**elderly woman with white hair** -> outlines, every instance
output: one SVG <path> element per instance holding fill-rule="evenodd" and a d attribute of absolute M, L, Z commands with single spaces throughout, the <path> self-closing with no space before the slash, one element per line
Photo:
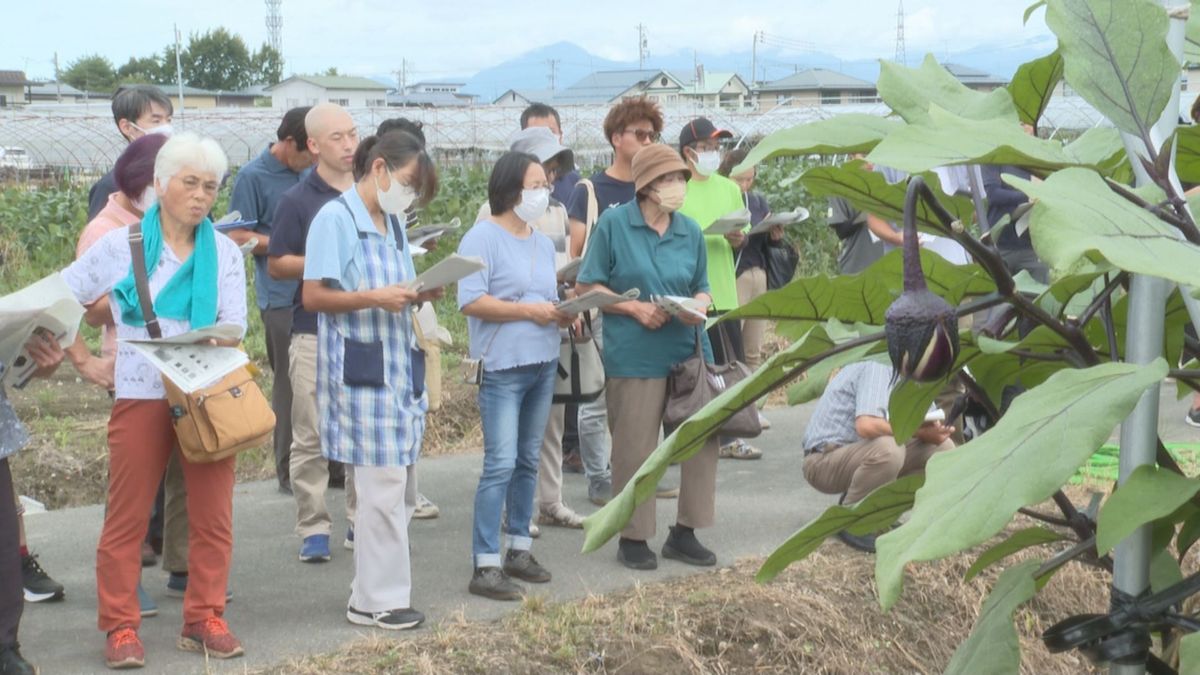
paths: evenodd
<path fill-rule="evenodd" d="M 149 339 L 133 272 L 131 246 L 140 246 L 144 254 L 152 302 L 164 338 L 213 325 L 230 324 L 246 330 L 245 266 L 237 244 L 216 231 L 208 217 L 227 167 L 227 158 L 216 141 L 187 133 L 174 136 L 159 150 L 154 167 L 154 187 L 158 198 L 141 219 L 142 242 L 131 242 L 129 227 L 108 232 L 62 274 L 79 302 L 88 304 L 108 295 L 118 339 Z M 115 366 L 115 400 L 108 426 L 110 461 L 107 507 L 97 553 L 98 625 L 107 635 L 105 659 L 110 669 L 144 666 L 144 649 L 137 632 L 141 622 L 136 591 L 140 573 L 140 545 L 147 528 L 146 518 L 170 454 L 178 451 L 170 412 L 160 373 L 128 345 L 119 344 Z M 189 517 L 189 581 L 184 599 L 184 625 L 177 647 L 223 659 L 243 654 L 243 649 L 222 618 L 232 551 L 232 498 L 235 458 L 200 464 L 182 460 Z"/>

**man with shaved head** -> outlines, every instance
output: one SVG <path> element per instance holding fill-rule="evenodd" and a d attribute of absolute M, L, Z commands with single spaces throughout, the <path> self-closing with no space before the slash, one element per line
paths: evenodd
<path fill-rule="evenodd" d="M 268 250 L 268 271 L 275 279 L 301 279 L 304 267 L 305 245 L 311 221 L 324 205 L 353 186 L 352 166 L 359 139 L 355 122 L 342 107 L 331 103 L 322 103 L 313 107 L 305 117 L 308 150 L 316 160 L 316 168 L 280 197 L 274 216 Z M 292 489 L 297 505 L 297 534 L 302 538 L 299 559 L 304 562 L 324 562 L 331 558 L 329 543 L 332 529 L 332 520 L 325 501 L 325 492 L 329 482 L 329 463 L 322 455 L 319 436 L 316 393 L 317 319 L 315 314 L 305 311 L 301 299 L 301 286 L 296 291 L 293 307 L 292 335 L 289 350 L 289 373 L 293 390 L 292 407 L 292 443 L 289 469 Z M 347 517 L 353 523 L 354 494 L 352 476 L 346 475 Z M 344 545 L 353 547 L 352 525 Z"/>

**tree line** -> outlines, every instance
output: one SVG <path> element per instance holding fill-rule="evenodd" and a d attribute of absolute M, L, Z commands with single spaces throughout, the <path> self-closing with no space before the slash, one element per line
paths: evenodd
<path fill-rule="evenodd" d="M 282 80 L 283 58 L 278 51 L 265 43 L 252 53 L 241 36 L 220 27 L 209 31 L 191 34 L 186 43 L 180 45 L 180 64 L 185 85 L 208 90 L 239 90 L 255 84 L 271 85 Z M 132 57 L 123 65 L 116 67 L 106 58 L 97 54 L 85 55 L 73 61 L 61 74 L 62 81 L 81 90 L 107 92 L 123 84 L 176 84 L 176 49 L 173 42 L 154 55 L 143 57 Z"/>

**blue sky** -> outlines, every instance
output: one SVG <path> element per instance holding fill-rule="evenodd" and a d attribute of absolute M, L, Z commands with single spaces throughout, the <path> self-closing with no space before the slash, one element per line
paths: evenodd
<path fill-rule="evenodd" d="M 848 60 L 890 57 L 894 54 L 897 0 L 757 0 L 750 2 L 703 0 L 652 3 L 615 0 L 605 2 L 507 3 L 460 0 L 441 2 L 399 2 L 395 0 L 283 0 L 283 41 L 287 72 L 312 72 L 334 66 L 344 73 L 379 76 L 398 69 L 403 58 L 415 80 L 467 75 L 542 45 L 565 40 L 578 44 L 597 56 L 617 60 L 637 60 L 637 24 L 645 24 L 651 56 L 696 48 L 711 53 L 748 51 L 755 31 L 766 31 L 779 47 L 800 57 L 814 50 Z M 265 5 L 262 0 L 208 0 L 202 3 L 165 3 L 160 0 L 25 2 L 12 0 L 5 9 L 7 30 L 0 44 L 0 69 L 19 69 L 36 78 L 53 77 L 52 55 L 56 50 L 63 67 L 84 54 L 99 53 L 119 65 L 132 56 L 147 56 L 171 42 L 173 23 L 185 34 L 223 26 L 241 35 L 253 49 L 266 40 Z M 906 0 L 905 30 L 908 61 L 913 65 L 926 51 L 939 55 L 977 48 L 998 52 L 1036 40 L 1054 44 L 1039 11 L 1027 26 L 1022 24 L 1022 13 L 1031 0 Z"/>

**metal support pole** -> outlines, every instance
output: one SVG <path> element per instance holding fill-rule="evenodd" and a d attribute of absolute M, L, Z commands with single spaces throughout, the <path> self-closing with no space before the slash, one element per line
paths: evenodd
<path fill-rule="evenodd" d="M 1162 356 L 1165 303 L 1171 284 L 1161 279 L 1134 274 L 1131 278 L 1129 312 L 1127 323 L 1128 335 L 1125 358 L 1128 363 L 1146 364 Z M 1160 387 L 1154 386 L 1144 392 L 1129 417 L 1122 423 L 1120 437 L 1119 484 L 1124 484 L 1137 467 L 1155 464 Z M 1149 566 L 1151 551 L 1151 528 L 1143 525 L 1119 543 L 1115 549 L 1113 588 L 1134 597 L 1149 588 Z M 1160 143 L 1172 134 L 1178 122 L 1179 106 L 1177 86 L 1162 115 L 1151 132 L 1151 142 Z M 1124 141 L 1134 167 L 1138 186 L 1148 184 L 1150 179 L 1138 159 L 1147 155 L 1143 139 L 1124 134 Z M 1185 20 L 1173 17 L 1169 22 L 1168 44 L 1177 57 L 1182 57 Z M 1144 675 L 1146 666 L 1142 664 L 1112 665 L 1109 671 L 1114 675 Z M 1174 162 L 1170 172 L 1174 174 Z"/>

